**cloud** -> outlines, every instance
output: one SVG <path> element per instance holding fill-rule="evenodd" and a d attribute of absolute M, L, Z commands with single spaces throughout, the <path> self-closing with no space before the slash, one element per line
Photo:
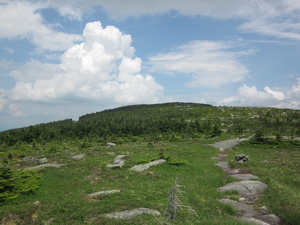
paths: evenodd
<path fill-rule="evenodd" d="M 22 104 L 18 103 L 13 103 L 9 105 L 9 109 L 12 113 L 14 116 L 18 117 L 25 116 L 25 114 L 21 111 L 20 107 L 21 109 Z"/>
<path fill-rule="evenodd" d="M 244 85 L 237 90 L 237 95 L 226 98 L 222 100 L 217 104 L 221 105 L 225 105 L 248 106 L 255 106 L 268 107 L 289 108 L 300 109 L 300 78 L 297 79 L 298 84 L 295 85 L 288 89 L 284 91 L 277 91 L 273 90 L 269 87 L 265 87 L 263 91 L 259 91 L 255 86 L 251 86 Z"/>
<path fill-rule="evenodd" d="M 255 33 L 271 36 L 279 38 L 284 38 L 300 40 L 300 5 L 299 1 L 291 0 L 251 0 L 247 1 L 235 0 L 184 0 L 164 0 L 166 1 L 154 0 L 150 1 L 146 0 L 129 0 L 125 1 L 113 0 L 87 0 L 83 2 L 80 0 L 52 0 L 48 3 L 59 10 L 61 14 L 70 18 L 77 19 L 81 19 L 82 14 L 90 11 L 88 9 L 98 5 L 102 7 L 105 12 L 112 18 L 116 20 L 121 20 L 132 16 L 137 17 L 145 15 L 149 15 L 162 14 L 173 10 L 182 15 L 197 16 L 197 15 L 220 19 L 232 19 L 239 20 L 240 24 L 239 29 L 244 32 Z"/>
<path fill-rule="evenodd" d="M 253 54 L 255 50 L 237 51 L 231 50 L 239 45 L 237 44 L 220 41 L 194 41 L 181 46 L 171 52 L 158 54 L 150 58 L 150 62 L 155 70 L 166 72 L 178 73 L 185 75 L 191 75 L 193 79 L 187 84 L 191 87 L 198 87 L 203 86 L 216 88 L 223 84 L 239 82 L 244 80 L 248 72 L 247 68 L 239 61 L 239 57 L 246 55 Z"/>
<path fill-rule="evenodd" d="M 7 92 L 2 89 L 0 89 L 0 112 L 4 109 L 4 105 L 7 103 L 7 99 L 6 98 Z"/>
<path fill-rule="evenodd" d="M 3 48 L 3 50 L 4 50 L 9 54 L 15 53 L 14 52 L 14 50 L 10 48 Z"/>
<path fill-rule="evenodd" d="M 10 75 L 14 77 L 17 81 L 16 85 L 11 92 L 9 98 L 12 101 L 66 102 L 91 101 L 103 102 L 104 101 L 109 101 L 123 104 L 145 102 L 157 102 L 162 95 L 163 87 L 156 82 L 150 75 L 141 75 L 141 69 L 142 59 L 133 57 L 135 49 L 131 46 L 131 36 L 122 34 L 118 28 L 111 26 L 103 28 L 100 22 L 93 22 L 86 24 L 83 34 L 85 42 L 73 45 L 62 55 L 60 64 L 43 63 L 33 60 L 28 62 L 18 69 L 10 72 Z"/>
<path fill-rule="evenodd" d="M 52 24 L 46 24 L 38 10 L 42 9 L 48 6 L 42 2 L 37 2 L 33 3 L 26 1 L 0 1 L 0 38 L 13 39 L 26 39 L 31 42 L 40 49 L 46 50 L 57 51 L 61 51 L 66 49 L 71 46 L 74 42 L 79 41 L 83 38 L 79 35 L 73 34 L 68 34 L 54 30 Z"/>

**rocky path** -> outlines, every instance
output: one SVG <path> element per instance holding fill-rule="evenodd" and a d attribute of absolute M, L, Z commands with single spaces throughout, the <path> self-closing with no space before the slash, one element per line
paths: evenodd
<path fill-rule="evenodd" d="M 254 175 L 245 172 L 239 169 L 234 169 L 230 168 L 225 160 L 227 154 L 226 149 L 234 146 L 248 139 L 231 139 L 226 141 L 218 142 L 212 145 L 212 146 L 221 150 L 218 158 L 214 158 L 219 162 L 215 164 L 223 169 L 227 176 L 232 176 L 239 181 L 229 183 L 224 186 L 218 189 L 222 192 L 234 190 L 239 192 L 239 200 L 237 201 L 229 199 L 221 199 L 220 202 L 231 205 L 237 209 L 238 213 L 237 218 L 241 220 L 260 225 L 281 225 L 283 224 L 277 216 L 273 214 L 269 214 L 266 206 L 261 207 L 258 211 L 254 210 L 253 205 L 257 200 L 262 191 L 267 188 L 267 184 L 260 182 L 258 177 Z"/>

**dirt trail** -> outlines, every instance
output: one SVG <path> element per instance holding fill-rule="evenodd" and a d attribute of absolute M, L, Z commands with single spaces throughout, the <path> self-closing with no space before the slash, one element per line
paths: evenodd
<path fill-rule="evenodd" d="M 238 213 L 237 218 L 240 220 L 246 221 L 253 224 L 264 225 L 284 225 L 281 221 L 276 215 L 268 213 L 268 209 L 264 206 L 260 208 L 260 211 L 254 211 L 253 205 L 257 200 L 259 196 L 267 186 L 266 184 L 256 180 L 260 179 L 253 175 L 239 169 L 234 169 L 229 167 L 225 159 L 227 155 L 226 149 L 234 146 L 238 144 L 243 141 L 248 140 L 248 138 L 243 138 L 241 139 L 231 139 L 215 143 L 210 146 L 220 149 L 219 157 L 215 158 L 219 163 L 214 164 L 223 169 L 227 176 L 232 176 L 239 181 L 229 183 L 224 186 L 218 189 L 222 192 L 230 190 L 234 190 L 239 192 L 239 201 L 228 199 L 221 199 L 220 202 L 231 205 L 237 209 Z"/>

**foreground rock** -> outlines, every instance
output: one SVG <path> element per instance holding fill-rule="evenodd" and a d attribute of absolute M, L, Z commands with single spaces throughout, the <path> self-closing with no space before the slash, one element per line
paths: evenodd
<path fill-rule="evenodd" d="M 136 208 L 138 209 L 129 210 L 118 212 L 109 213 L 103 214 L 101 215 L 103 216 L 116 219 L 129 219 L 135 216 L 146 213 L 149 214 L 156 216 L 157 216 L 161 215 L 159 211 L 151 209 L 145 208 Z"/>
<path fill-rule="evenodd" d="M 139 172 L 141 172 L 148 169 L 152 166 L 161 164 L 165 162 L 167 160 L 163 159 L 159 159 L 161 160 L 156 160 L 146 164 L 142 164 L 138 165 L 135 166 L 128 170 Z"/>
<path fill-rule="evenodd" d="M 127 157 L 126 155 L 121 155 L 117 156 L 114 160 L 113 163 L 107 165 L 106 167 L 111 168 L 123 168 L 121 167 L 125 164 Z"/>
<path fill-rule="evenodd" d="M 241 196 L 246 197 L 253 195 L 257 195 L 261 193 L 267 186 L 266 184 L 258 181 L 246 180 L 242 180 L 244 181 L 241 181 L 229 183 L 224 186 L 219 188 L 219 190 L 223 192 L 228 191 L 237 191 L 239 192 Z"/>

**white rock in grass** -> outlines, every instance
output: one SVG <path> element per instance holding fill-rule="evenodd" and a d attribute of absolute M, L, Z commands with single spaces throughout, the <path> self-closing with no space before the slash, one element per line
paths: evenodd
<path fill-rule="evenodd" d="M 50 161 L 46 158 L 42 158 L 37 160 L 38 164 L 45 164 L 49 162 Z"/>
<path fill-rule="evenodd" d="M 88 195 L 88 196 L 93 197 L 97 197 L 95 196 L 110 194 L 122 192 L 119 190 L 105 190 L 107 191 L 102 191 L 93 193 Z"/>
<path fill-rule="evenodd" d="M 109 142 L 106 144 L 107 148 L 111 147 L 115 147 L 117 145 L 114 143 Z"/>
<path fill-rule="evenodd" d="M 58 168 L 64 165 L 67 165 L 65 164 L 49 163 L 45 163 L 47 164 L 42 164 L 37 166 L 29 167 L 25 168 L 25 170 L 39 169 L 43 169 L 47 167 L 51 167 Z"/>
<path fill-rule="evenodd" d="M 270 225 L 270 224 L 260 220 L 253 218 L 241 218 L 241 220 L 247 222 L 257 225 Z"/>
<path fill-rule="evenodd" d="M 159 159 L 161 160 L 156 160 L 146 164 L 143 164 L 137 165 L 129 169 L 130 170 L 132 171 L 141 172 L 148 169 L 152 166 L 161 164 L 165 162 L 167 160 L 163 159 Z"/>
<path fill-rule="evenodd" d="M 135 208 L 137 209 L 123 211 L 119 212 L 115 212 L 111 213 L 102 214 L 103 216 L 116 219 L 129 219 L 135 216 L 146 213 L 149 214 L 157 216 L 161 215 L 159 211 L 151 209 L 145 208 Z"/>
<path fill-rule="evenodd" d="M 84 158 L 85 156 L 85 154 L 81 154 L 77 155 L 70 157 L 75 160 L 80 160 Z"/>
<path fill-rule="evenodd" d="M 123 164 L 124 165 L 127 158 L 127 156 L 125 155 L 120 155 L 115 158 L 113 163 L 107 165 L 106 167 L 111 168 L 122 168 Z"/>

